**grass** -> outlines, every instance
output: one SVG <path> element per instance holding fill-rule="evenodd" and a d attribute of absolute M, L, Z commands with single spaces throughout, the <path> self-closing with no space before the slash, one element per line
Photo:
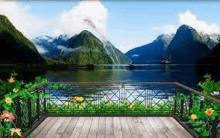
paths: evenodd
<path fill-rule="evenodd" d="M 82 103 L 69 103 L 69 105 L 61 104 L 63 105 L 56 105 L 55 103 L 49 104 L 48 103 L 47 109 L 48 107 L 48 112 L 49 114 L 58 115 L 72 114 L 73 115 L 137 115 L 156 114 L 172 114 L 173 112 L 174 107 L 171 106 L 171 102 L 169 106 L 168 106 L 164 104 L 157 104 L 159 105 L 153 107 L 150 105 L 146 105 L 137 100 L 133 102 L 133 108 L 130 107 L 130 103 L 126 101 L 121 101 L 117 103 L 111 103 L 108 101 L 102 101 L 99 105 L 97 104 L 92 104 L 92 102 L 90 101 L 86 101 Z"/>

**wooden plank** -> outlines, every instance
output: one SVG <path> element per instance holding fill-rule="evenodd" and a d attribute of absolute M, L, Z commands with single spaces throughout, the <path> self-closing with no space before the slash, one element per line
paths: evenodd
<path fill-rule="evenodd" d="M 177 138 L 170 130 L 163 122 L 159 117 L 153 117 L 157 125 L 158 128 L 159 126 L 160 130 L 162 130 L 163 133 L 169 138 Z"/>
<path fill-rule="evenodd" d="M 59 118 L 60 117 L 52 117 L 52 118 L 49 123 L 45 126 L 41 132 L 37 135 L 36 136 L 35 138 L 43 138 L 47 133 L 50 129 L 56 122 Z"/>
<path fill-rule="evenodd" d="M 86 119 L 82 128 L 82 130 L 79 137 L 82 138 L 87 138 L 88 136 L 89 131 L 91 126 L 92 118 L 93 117 L 86 117 Z"/>
<path fill-rule="evenodd" d="M 105 119 L 107 118 L 103 117 L 101 117 L 99 118 L 98 131 L 97 138 L 105 138 L 106 132 L 106 120 Z"/>
<path fill-rule="evenodd" d="M 122 135 L 121 126 L 120 122 L 119 117 L 115 117 L 113 118 L 114 130 L 114 134 L 115 138 L 123 138 Z"/>
<path fill-rule="evenodd" d="M 106 138 L 114 138 L 113 124 L 113 117 L 106 117 Z"/>
<path fill-rule="evenodd" d="M 180 133 L 175 125 L 169 120 L 168 121 L 168 117 L 160 117 L 160 118 L 167 127 L 175 134 L 177 138 L 185 138 L 185 136 L 181 133 Z"/>
<path fill-rule="evenodd" d="M 128 124 L 125 117 L 119 117 L 120 121 L 120 122 L 122 125 L 121 124 L 122 130 L 122 134 L 124 138 L 132 138 L 132 136 L 129 130 L 128 125 Z"/>
<path fill-rule="evenodd" d="M 149 137 L 154 138 L 158 138 L 157 134 L 156 133 L 152 127 L 147 119 L 147 117 L 140 117 L 140 119 L 142 122 L 149 136 Z"/>
<path fill-rule="evenodd" d="M 134 122 L 132 118 L 133 117 L 126 117 L 126 118 L 128 125 L 129 130 L 132 136 L 132 138 L 141 138 L 141 135 L 140 135 L 138 130 L 137 129 L 134 124 Z"/>
<path fill-rule="evenodd" d="M 154 117 L 147 117 L 148 122 L 149 122 L 154 130 L 158 136 L 160 138 L 167 138 L 167 137 L 161 129 L 162 128 L 158 127 L 158 125 L 154 119 Z"/>
<path fill-rule="evenodd" d="M 36 128 L 35 129 L 32 133 L 34 138 L 37 134 L 41 133 L 39 132 L 42 131 L 45 126 L 52 120 L 52 117 L 48 117 Z"/>
<path fill-rule="evenodd" d="M 73 118 L 71 117 L 65 117 L 65 120 L 64 121 L 57 130 L 56 134 L 57 133 L 62 135 L 62 133 L 63 133 L 70 122 L 70 120 Z"/>
<path fill-rule="evenodd" d="M 146 130 L 145 129 L 145 128 L 139 117 L 133 117 L 134 123 L 138 130 L 141 135 L 141 138 L 145 138 L 149 137 L 149 136 Z"/>
<path fill-rule="evenodd" d="M 84 117 L 79 117 L 79 119 L 74 129 L 74 130 L 71 135 L 70 138 L 78 138 L 81 132 L 84 122 L 86 118 Z"/>
<path fill-rule="evenodd" d="M 99 117 L 92 117 L 92 125 L 89 132 L 88 137 L 89 138 L 96 138 L 97 137 L 97 133 L 98 127 Z"/>
<path fill-rule="evenodd" d="M 44 138 L 61 138 L 61 134 L 57 134 L 56 132 L 58 128 L 59 128 L 62 123 L 63 121 L 64 123 L 65 117 L 59 117 L 59 118 L 56 122 L 50 129 L 47 133 Z"/>
<path fill-rule="evenodd" d="M 70 122 L 65 130 L 62 135 L 62 138 L 70 138 L 71 135 L 79 119 L 79 117 L 72 117 L 71 121 Z"/>
<path fill-rule="evenodd" d="M 189 138 L 193 138 L 193 137 L 189 132 L 185 130 L 186 129 L 182 127 L 181 124 L 178 123 L 173 117 L 169 117 L 168 120 L 172 122 L 178 130 L 178 131 L 184 135 L 185 137 Z"/>

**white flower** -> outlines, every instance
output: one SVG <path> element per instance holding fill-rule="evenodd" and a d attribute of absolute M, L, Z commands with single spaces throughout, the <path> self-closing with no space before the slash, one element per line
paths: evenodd
<path fill-rule="evenodd" d="M 174 100 L 172 96 L 169 96 L 168 99 L 168 101 L 173 102 Z"/>
<path fill-rule="evenodd" d="M 203 96 L 201 96 L 200 99 L 200 101 L 204 101 L 205 97 Z"/>
<path fill-rule="evenodd" d="M 214 91 L 210 94 L 213 96 L 216 96 L 220 94 L 220 92 L 218 91 Z"/>

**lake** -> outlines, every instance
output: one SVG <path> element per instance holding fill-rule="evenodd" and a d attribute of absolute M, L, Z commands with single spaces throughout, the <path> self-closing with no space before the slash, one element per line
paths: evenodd
<path fill-rule="evenodd" d="M 218 81 L 220 80 L 220 75 L 212 70 L 211 66 L 207 65 L 193 65 L 163 64 L 164 65 L 158 64 L 151 64 L 151 66 L 148 64 L 134 64 L 135 68 L 130 70 L 126 69 L 125 65 L 119 66 L 110 65 L 106 66 L 106 65 L 101 69 L 88 70 L 84 69 L 50 69 L 46 69 L 24 68 L 16 69 L 15 72 L 18 73 L 18 77 L 15 78 L 19 80 L 23 80 L 26 82 L 33 81 L 36 76 L 40 76 L 44 78 L 47 78 L 49 82 L 178 82 L 187 86 L 191 87 L 200 91 L 201 89 L 197 85 L 200 81 L 204 82 L 205 80 L 204 76 L 208 71 L 213 79 L 213 80 Z M 8 78 L 13 69 L 4 69 L 0 68 L 0 79 Z"/>

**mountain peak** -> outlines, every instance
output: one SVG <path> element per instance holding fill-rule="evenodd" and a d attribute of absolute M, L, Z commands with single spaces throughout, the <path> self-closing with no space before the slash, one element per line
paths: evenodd
<path fill-rule="evenodd" d="M 86 30 L 84 30 L 78 35 L 93 35 L 90 31 Z"/>
<path fill-rule="evenodd" d="M 0 19 L 6 19 L 4 18 L 8 19 L 7 18 L 5 15 L 1 15 L 0 13 Z"/>
<path fill-rule="evenodd" d="M 196 41 L 200 41 L 200 36 L 198 32 L 193 28 L 190 26 L 183 24 L 185 25 L 181 25 L 178 29 L 174 37 L 174 40 L 178 38 L 178 42 L 180 38 L 182 41 L 188 42 L 192 40 Z"/>
<path fill-rule="evenodd" d="M 178 30 L 180 30 L 191 29 L 189 30 L 193 29 L 191 26 L 184 24 L 180 26 Z"/>

